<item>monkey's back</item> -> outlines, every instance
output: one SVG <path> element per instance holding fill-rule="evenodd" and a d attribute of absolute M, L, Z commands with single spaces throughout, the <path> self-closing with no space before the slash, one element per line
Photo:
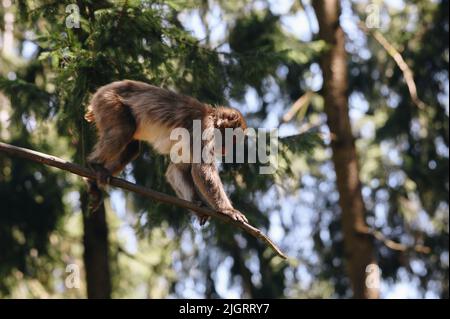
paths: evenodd
<path fill-rule="evenodd" d="M 174 127 L 189 127 L 192 123 L 192 119 L 200 119 L 208 112 L 210 107 L 191 97 L 176 93 L 172 91 L 142 82 L 129 80 L 113 82 L 98 89 L 91 101 L 91 107 L 96 114 L 94 108 L 100 108 L 104 105 L 117 104 L 118 101 L 124 106 L 129 107 L 137 121 L 149 118 L 154 121 Z"/>
<path fill-rule="evenodd" d="M 167 155 L 173 142 L 169 140 L 170 132 L 173 128 L 180 127 L 191 129 L 193 119 L 201 119 L 211 111 L 211 107 L 191 97 L 183 95 L 139 81 L 125 80 L 111 83 L 100 88 L 94 95 L 85 118 L 89 121 L 95 121 L 100 135 L 102 131 L 114 129 L 119 125 L 118 121 L 132 121 L 136 128 L 133 138 L 139 140 L 144 140 L 152 144 L 157 151 Z"/>

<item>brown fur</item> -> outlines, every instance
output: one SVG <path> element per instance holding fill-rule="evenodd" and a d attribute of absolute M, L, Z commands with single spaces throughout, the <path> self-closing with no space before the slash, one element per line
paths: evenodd
<path fill-rule="evenodd" d="M 193 120 L 197 119 L 202 121 L 202 130 L 215 127 L 220 129 L 229 128 L 247 128 L 244 118 L 238 110 L 226 107 L 214 108 L 191 97 L 183 95 L 138 81 L 125 80 L 111 83 L 100 88 L 94 95 L 85 115 L 85 119 L 90 122 L 95 122 L 98 133 L 98 140 L 93 151 L 87 158 L 92 167 L 101 166 L 114 175 L 120 172 L 126 164 L 137 156 L 139 149 L 137 140 L 144 140 L 152 144 L 155 150 L 162 154 L 168 154 L 172 143 L 169 138 L 171 130 L 177 127 L 181 127 L 191 130 Z M 196 201 L 198 195 L 212 208 L 230 215 L 237 220 L 246 221 L 245 217 L 233 208 L 225 192 L 217 170 L 214 164 L 207 164 L 202 163 L 183 166 L 171 165 L 166 173 L 167 179 L 179 196 L 187 200 Z M 203 145 L 211 145 L 213 136 L 209 140 L 203 141 Z M 204 216 L 200 216 L 203 222 Z"/>

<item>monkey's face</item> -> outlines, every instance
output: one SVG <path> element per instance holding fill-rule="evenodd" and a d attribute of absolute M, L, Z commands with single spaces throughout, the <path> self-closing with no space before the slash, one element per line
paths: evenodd
<path fill-rule="evenodd" d="M 220 107 L 216 109 L 215 115 L 216 117 L 215 123 L 215 127 L 221 130 L 225 130 L 225 128 L 229 128 L 234 129 L 240 128 L 245 131 L 247 125 L 245 120 L 242 114 L 239 110 L 229 107 Z"/>
<path fill-rule="evenodd" d="M 221 148 L 219 148 L 219 154 L 217 155 L 226 156 L 231 150 L 231 146 L 233 149 L 233 153 L 234 155 L 239 148 L 238 147 L 241 143 L 245 143 L 245 131 L 247 127 L 246 121 L 240 111 L 236 109 L 228 107 L 220 107 L 216 109 L 216 117 L 215 126 L 220 132 L 221 144 Z M 231 131 L 228 134 L 227 131 Z"/>

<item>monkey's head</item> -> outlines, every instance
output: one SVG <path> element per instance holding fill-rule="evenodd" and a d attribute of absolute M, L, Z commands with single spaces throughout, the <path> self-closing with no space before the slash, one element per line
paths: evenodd
<path fill-rule="evenodd" d="M 240 128 L 244 131 L 247 127 L 246 121 L 243 116 L 239 110 L 229 107 L 219 107 L 215 109 L 215 127 L 221 130 L 228 128 L 235 129 Z"/>
<path fill-rule="evenodd" d="M 219 107 L 215 109 L 215 127 L 221 131 L 222 139 L 222 147 L 219 154 L 223 156 L 227 155 L 230 150 L 226 148 L 227 144 L 225 140 L 226 136 L 225 129 L 242 129 L 244 132 L 247 128 L 247 124 L 243 116 L 239 110 L 229 107 Z M 237 143 L 236 135 L 233 135 L 233 139 L 232 148 L 236 147 Z M 245 143 L 245 139 L 240 141 Z"/>

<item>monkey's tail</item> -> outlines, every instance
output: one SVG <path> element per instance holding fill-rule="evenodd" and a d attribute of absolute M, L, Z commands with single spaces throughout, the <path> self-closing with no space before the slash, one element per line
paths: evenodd
<path fill-rule="evenodd" d="M 94 114 L 93 112 L 92 107 L 90 104 L 87 109 L 87 112 L 86 112 L 84 117 L 87 122 L 94 122 L 95 120 Z"/>

